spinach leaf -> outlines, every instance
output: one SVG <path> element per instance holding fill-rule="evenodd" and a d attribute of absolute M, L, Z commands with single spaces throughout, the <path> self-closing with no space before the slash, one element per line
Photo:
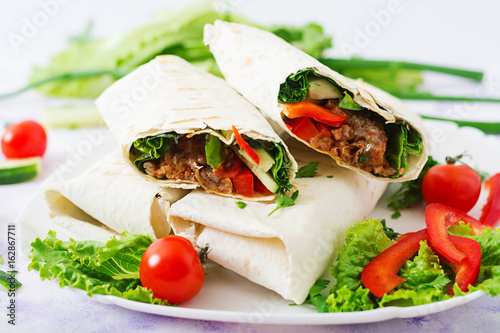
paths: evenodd
<path fill-rule="evenodd" d="M 217 169 L 224 161 L 226 157 L 226 151 L 225 146 L 218 137 L 208 134 L 207 137 L 205 147 L 205 151 L 207 163 L 214 169 Z"/>
<path fill-rule="evenodd" d="M 130 151 L 133 159 L 133 162 L 139 170 L 143 171 L 143 165 L 145 162 L 163 157 L 170 148 L 174 142 L 177 143 L 179 138 L 183 136 L 176 133 L 164 133 L 155 136 L 137 139 L 133 144 Z"/>

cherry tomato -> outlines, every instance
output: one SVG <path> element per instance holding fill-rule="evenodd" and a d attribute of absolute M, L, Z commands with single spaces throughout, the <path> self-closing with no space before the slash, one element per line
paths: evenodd
<path fill-rule="evenodd" d="M 172 304 L 185 302 L 196 296 L 201 289 L 205 278 L 205 273 L 197 252 L 189 240 L 179 236 L 166 236 L 155 241 L 149 246 L 142 257 L 139 270 L 141 283 L 145 287 L 152 290 L 154 297 L 166 300 Z"/>
<path fill-rule="evenodd" d="M 444 164 L 446 165 L 436 165 L 430 168 L 424 176 L 422 183 L 422 192 L 424 200 L 427 204 L 438 203 L 455 208 L 463 212 L 467 212 L 473 208 L 479 197 L 481 189 L 481 178 L 475 170 L 466 165 Z"/>
<path fill-rule="evenodd" d="M 47 137 L 44 128 L 37 122 L 31 120 L 27 120 L 19 123 L 8 126 L 2 137 L 1 144 L 1 149 L 6 158 L 23 158 L 39 156 L 42 157 L 45 152 L 47 144 Z"/>

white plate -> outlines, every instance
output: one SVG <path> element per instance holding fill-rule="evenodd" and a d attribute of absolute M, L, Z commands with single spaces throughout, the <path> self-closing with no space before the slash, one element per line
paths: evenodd
<path fill-rule="evenodd" d="M 176 307 L 154 305 L 131 301 L 112 296 L 94 295 L 93 299 L 103 303 L 111 304 L 137 311 L 175 317 L 232 322 L 278 324 L 349 324 L 374 322 L 397 318 L 417 317 L 439 312 L 464 304 L 483 296 L 482 291 L 436 303 L 410 307 L 390 307 L 361 312 L 339 313 L 319 313 L 310 305 L 292 306 L 275 293 L 251 282 L 211 262 L 207 267 L 207 275 L 205 284 L 200 293 L 192 300 Z M 486 137 L 482 132 L 469 128 L 457 129 L 455 125 L 438 122 L 426 122 L 432 137 L 431 144 L 433 148 L 432 155 L 442 162 L 445 156 L 454 156 L 466 151 L 473 156 L 472 165 L 491 173 L 499 172 L 500 160 L 500 139 L 493 137 Z M 50 221 L 43 197 L 43 192 L 40 188 L 18 219 L 22 252 L 27 258 L 30 248 L 30 243 L 37 237 L 44 238 L 49 229 L 58 232 L 58 237 L 78 239 L 78 235 L 73 235 Z M 370 217 L 387 219 L 388 225 L 400 232 L 414 231 L 424 227 L 423 206 L 404 211 L 402 217 L 397 220 L 390 220 L 391 211 L 386 208 L 385 194 Z M 79 165 L 75 167 L 62 178 L 74 177 L 116 146 L 113 140 L 108 140 L 99 146 Z M 471 215 L 478 216 L 486 197 L 483 193 L 476 207 L 471 211 Z M 86 298 L 84 291 L 71 288 L 75 292 L 80 293 Z"/>

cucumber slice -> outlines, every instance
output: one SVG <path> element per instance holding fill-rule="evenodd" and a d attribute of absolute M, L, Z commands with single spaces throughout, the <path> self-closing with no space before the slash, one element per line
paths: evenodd
<path fill-rule="evenodd" d="M 105 126 L 105 123 L 96 107 L 66 107 L 62 108 L 46 108 L 42 110 L 42 123 L 49 128 L 73 128 L 92 127 Z"/>
<path fill-rule="evenodd" d="M 270 173 L 268 172 L 275 163 L 274 159 L 267 150 L 263 149 L 253 149 L 259 157 L 259 162 L 258 166 L 248 155 L 242 148 L 237 152 L 241 159 L 249 168 L 252 172 L 262 183 L 268 190 L 274 193 L 278 191 L 279 187 Z"/>
<path fill-rule="evenodd" d="M 323 99 L 341 99 L 343 96 L 340 90 L 333 84 L 329 80 L 325 78 L 314 76 L 309 76 L 308 79 L 309 85 L 308 92 L 308 96 L 312 99 L 322 100 Z"/>
<path fill-rule="evenodd" d="M 267 189 L 273 193 L 277 192 L 279 188 L 278 184 L 276 183 L 274 179 L 269 172 L 264 172 L 259 169 L 257 169 L 253 171 L 255 175 L 262 183 Z"/>
<path fill-rule="evenodd" d="M 7 160 L 0 162 L 0 185 L 20 183 L 34 178 L 40 174 L 42 167 L 42 159 L 39 157 L 32 157 L 34 158 L 18 159 L 13 159 Z"/>
<path fill-rule="evenodd" d="M 258 155 L 259 159 L 259 163 L 258 165 L 254 163 L 245 150 L 241 149 L 237 153 L 244 158 L 247 161 L 254 164 L 256 168 L 260 169 L 261 171 L 265 172 L 269 171 L 274 164 L 275 162 L 274 158 L 271 155 L 267 150 L 263 149 L 257 149 L 253 148 L 256 154 Z"/>

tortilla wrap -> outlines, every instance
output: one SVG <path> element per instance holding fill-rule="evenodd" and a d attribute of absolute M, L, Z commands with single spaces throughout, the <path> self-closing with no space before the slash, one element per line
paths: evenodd
<path fill-rule="evenodd" d="M 228 85 L 225 81 L 195 67 L 179 57 L 173 56 L 159 56 L 113 84 L 99 97 L 96 103 L 106 123 L 120 144 L 124 158 L 135 171 L 145 179 L 156 184 L 175 188 L 192 189 L 201 186 L 198 181 L 167 179 L 158 179 L 138 170 L 132 160 L 131 149 L 136 140 L 173 132 L 191 137 L 206 133 L 216 137 L 225 145 L 234 147 L 236 143 L 232 127 L 234 125 L 242 136 L 252 139 L 283 145 L 282 141 L 258 110 Z M 289 179 L 293 179 L 297 167 L 296 163 L 286 147 L 282 147 L 290 167 L 286 172 Z M 206 188 L 208 192 L 242 198 L 244 197 L 234 193 L 224 194 Z M 253 198 L 257 200 L 274 200 L 275 194 Z"/>
<path fill-rule="evenodd" d="M 340 165 L 373 178 L 377 178 L 389 181 L 401 182 L 417 178 L 427 159 L 426 135 L 421 118 L 410 110 L 398 99 L 360 80 L 355 81 L 341 75 L 300 50 L 294 47 L 272 33 L 241 24 L 224 22 L 218 20 L 212 25 L 206 24 L 204 32 L 204 41 L 210 48 L 222 73 L 230 85 L 256 106 L 270 119 L 279 125 L 281 129 L 305 144 L 314 149 L 330 156 Z M 347 163 L 339 157 L 314 147 L 306 141 L 293 134 L 291 130 L 286 124 L 282 114 L 285 107 L 278 103 L 278 95 L 280 91 L 280 86 L 293 74 L 297 73 L 311 68 L 317 76 L 329 79 L 335 83 L 340 90 L 348 91 L 354 101 L 363 108 L 381 116 L 380 122 L 387 124 L 403 121 L 407 128 L 414 130 L 421 136 L 423 151 L 420 155 L 409 155 L 407 161 L 408 165 L 403 175 L 396 178 L 378 176 Z"/>
<path fill-rule="evenodd" d="M 180 189 L 161 188 L 154 184 L 145 181 L 130 170 L 129 166 L 124 162 L 120 153 L 116 151 L 97 163 L 82 174 L 73 179 L 48 183 L 45 188 L 45 194 L 50 216 L 55 223 L 86 239 L 106 241 L 112 235 L 118 235 L 125 231 L 135 234 L 146 234 L 155 239 L 168 235 L 171 230 L 166 218 L 171 203 L 181 198 L 188 191 Z"/>
<path fill-rule="evenodd" d="M 357 221 L 363 221 L 372 210 L 386 188 L 387 183 L 375 179 L 371 179 L 336 165 L 329 157 L 312 151 L 292 139 L 289 147 L 301 166 L 313 161 L 319 161 L 318 173 L 312 178 L 299 178 L 295 180 L 299 194 L 294 206 L 279 209 L 270 216 L 267 215 L 276 208 L 276 204 L 257 202 L 247 202 L 247 206 L 243 209 L 238 208 L 236 199 L 207 195 L 199 190 L 193 191 L 172 205 L 168 217 L 175 234 L 189 238 L 201 248 L 209 243 L 210 251 L 208 257 L 215 262 L 247 278 L 252 281 L 276 292 L 286 299 L 300 304 L 304 301 L 312 285 L 332 263 L 338 250 L 344 241 L 345 231 Z"/>

